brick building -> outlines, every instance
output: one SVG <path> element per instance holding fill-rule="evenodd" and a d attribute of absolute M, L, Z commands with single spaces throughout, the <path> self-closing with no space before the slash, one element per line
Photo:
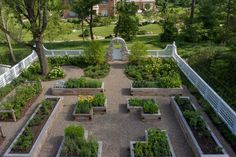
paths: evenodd
<path fill-rule="evenodd" d="M 102 16 L 114 16 L 115 14 L 115 9 L 116 3 L 120 0 L 101 0 L 101 3 L 95 6 L 94 7 L 95 12 L 96 10 L 97 15 Z M 139 8 L 139 12 L 142 12 L 144 10 L 150 10 L 155 9 L 155 0 L 127 0 L 127 2 L 135 2 L 135 3 L 138 7 Z M 76 14 L 71 11 L 67 10 L 64 10 L 63 13 L 63 18 L 67 18 L 76 17 Z M 67 5 L 69 4 L 71 0 L 63 0 L 64 4 Z"/>

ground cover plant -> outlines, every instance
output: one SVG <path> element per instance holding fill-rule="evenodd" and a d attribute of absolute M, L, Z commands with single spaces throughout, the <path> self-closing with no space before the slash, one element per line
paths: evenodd
<path fill-rule="evenodd" d="M 208 130 L 205 122 L 198 111 L 195 110 L 191 104 L 190 100 L 186 98 L 181 98 L 177 96 L 175 99 L 183 115 L 191 129 L 203 153 L 208 154 L 222 154 L 222 148 L 217 145 L 217 144 L 211 135 L 209 130 Z"/>
<path fill-rule="evenodd" d="M 41 105 L 38 110 L 34 116 L 30 121 L 23 132 L 19 137 L 15 144 L 14 145 L 11 151 L 13 153 L 29 153 L 33 145 L 41 131 L 44 125 L 48 119 L 56 104 L 58 100 L 59 99 L 53 99 L 49 98 L 51 99 L 47 99 L 42 102 Z"/>
<path fill-rule="evenodd" d="M 61 156 L 72 156 L 91 157 L 96 157 L 98 153 L 98 142 L 94 140 L 91 140 L 85 139 L 84 134 L 84 129 L 82 126 L 74 125 L 69 125 L 65 130 L 65 135 L 64 142 L 61 154 Z"/>
<path fill-rule="evenodd" d="M 139 107 L 137 106 L 143 107 L 143 112 L 147 114 L 153 114 L 158 113 L 159 109 L 159 105 L 157 105 L 155 101 L 152 99 L 144 99 L 132 98 L 131 100 L 130 98 L 128 102 L 130 106 L 135 106 Z"/>
<path fill-rule="evenodd" d="M 130 63 L 130 64 L 126 66 L 125 72 L 128 76 L 134 80 L 133 83 L 133 87 L 138 88 L 177 88 L 181 86 L 181 79 L 178 68 L 174 61 L 172 59 L 152 58 L 144 58 L 143 60 L 138 63 Z"/>
<path fill-rule="evenodd" d="M 104 94 L 100 93 L 97 94 L 93 96 L 81 96 L 81 94 L 78 98 L 78 101 L 76 105 L 76 113 L 89 113 L 93 106 L 94 107 L 100 107 L 105 105 L 106 98 Z"/>
<path fill-rule="evenodd" d="M 166 133 L 163 131 L 162 131 L 159 129 L 150 128 L 149 130 L 148 128 L 148 140 L 147 142 L 143 142 L 139 141 L 134 145 L 134 151 L 135 157 L 155 157 L 168 156 L 172 156 L 172 155 L 169 144 L 168 142 Z"/>
<path fill-rule="evenodd" d="M 102 82 L 98 80 L 92 80 L 86 79 L 83 77 L 82 77 L 78 79 L 69 79 L 69 80 L 65 82 L 64 87 L 65 88 L 101 88 L 102 84 Z"/>
<path fill-rule="evenodd" d="M 30 83 L 24 84 L 16 88 L 15 93 L 14 95 L 10 97 L 7 101 L 3 102 L 0 107 L 1 110 L 14 110 L 16 118 L 17 119 L 19 119 L 22 115 L 24 111 L 33 99 L 39 94 L 40 94 L 42 87 L 40 82 L 34 82 Z M 7 120 L 12 117 L 11 113 L 8 113 L 0 112 L 0 119 L 5 120 Z"/>

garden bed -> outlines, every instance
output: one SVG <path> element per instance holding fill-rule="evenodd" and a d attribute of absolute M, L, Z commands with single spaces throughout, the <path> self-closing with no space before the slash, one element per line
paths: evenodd
<path fill-rule="evenodd" d="M 228 155 L 219 141 L 209 127 L 205 122 L 198 112 L 196 108 L 192 102 L 190 101 L 189 97 L 172 97 L 171 100 L 171 105 L 174 111 L 176 117 L 190 146 L 191 146 L 196 156 L 202 157 L 206 156 L 208 157 L 212 156 L 223 157 L 228 157 Z"/>
<path fill-rule="evenodd" d="M 132 157 L 147 156 L 164 157 L 162 156 L 169 157 L 175 157 L 175 152 L 174 154 L 173 148 L 168 135 L 165 131 L 157 129 L 147 129 L 149 130 L 145 130 L 145 137 L 146 141 L 131 141 L 130 144 L 130 156 Z"/>
<path fill-rule="evenodd" d="M 6 99 L 8 100 L 3 101 L 1 105 L 0 106 L 0 120 L 5 121 L 16 121 L 21 118 L 28 109 L 37 98 L 40 93 L 41 93 L 42 89 L 41 83 L 39 82 L 31 82 L 33 83 L 24 84 L 20 86 L 17 87 L 14 95 Z"/>
<path fill-rule="evenodd" d="M 127 103 L 127 107 L 128 111 L 132 112 L 137 111 L 141 113 L 141 118 L 145 121 L 152 120 L 161 119 L 161 114 L 158 103 L 157 102 L 155 99 L 143 99 L 131 98 L 133 99 L 128 99 Z"/>
<path fill-rule="evenodd" d="M 83 78 L 79 78 L 81 79 L 71 79 L 65 82 L 58 82 L 51 90 L 52 95 L 93 95 L 97 93 L 103 93 L 104 91 L 104 83 L 100 81 L 96 80 L 87 80 Z"/>
<path fill-rule="evenodd" d="M 58 150 L 56 157 L 77 157 L 81 156 L 96 157 L 102 157 L 102 141 L 98 141 L 90 140 L 88 138 L 88 131 L 83 129 L 81 126 L 71 125 L 65 129 L 65 135 Z M 79 146 L 67 144 L 67 141 L 75 143 L 81 143 L 81 145 L 86 144 L 83 148 Z M 69 150 L 79 150 L 74 152 L 72 151 L 67 151 Z M 78 154 L 78 152 L 82 153 L 84 154 Z M 96 147 L 98 148 L 93 148 Z"/>
<path fill-rule="evenodd" d="M 139 95 L 144 96 L 151 95 L 149 96 L 153 95 L 170 96 L 178 94 L 182 94 L 183 93 L 183 89 L 182 87 L 176 88 L 155 88 L 149 87 L 151 88 L 143 87 L 135 87 L 133 86 L 133 82 L 131 82 L 131 86 L 130 89 L 131 95 Z"/>
<path fill-rule="evenodd" d="M 125 72 L 128 77 L 133 80 L 131 83 L 130 92 L 131 90 L 131 95 L 162 95 L 167 96 L 171 95 L 180 94 L 182 93 L 182 83 L 180 74 L 179 69 L 174 60 L 165 58 L 143 58 L 139 61 L 129 63 L 126 67 Z"/>
<path fill-rule="evenodd" d="M 97 94 L 93 96 L 80 96 L 78 97 L 78 101 L 73 112 L 73 116 L 76 121 L 92 120 L 93 118 L 93 114 L 96 113 L 102 114 L 106 113 L 107 107 L 107 100 L 104 94 L 100 93 Z"/>
<path fill-rule="evenodd" d="M 48 133 L 53 123 L 56 118 L 58 113 L 62 107 L 61 103 L 62 99 L 63 98 L 57 97 L 52 97 L 48 96 L 45 101 L 44 101 L 40 104 L 21 130 L 17 135 L 16 137 L 4 154 L 3 157 L 12 157 L 14 156 L 21 157 L 38 156 L 40 152 L 41 148 L 47 139 Z"/>

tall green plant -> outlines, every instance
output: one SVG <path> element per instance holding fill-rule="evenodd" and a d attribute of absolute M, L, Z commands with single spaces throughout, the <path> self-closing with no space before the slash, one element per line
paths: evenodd
<path fill-rule="evenodd" d="M 99 64 L 103 64 L 105 61 L 105 51 L 103 47 L 100 43 L 96 41 L 92 41 L 91 43 L 90 41 L 89 47 L 85 50 L 84 55 L 87 63 L 94 65 Z"/>

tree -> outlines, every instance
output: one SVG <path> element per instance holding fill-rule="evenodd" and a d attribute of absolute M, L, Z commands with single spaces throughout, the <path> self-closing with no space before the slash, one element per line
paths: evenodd
<path fill-rule="evenodd" d="M 147 48 L 148 47 L 144 46 L 146 45 L 140 42 L 136 42 L 132 45 L 131 50 L 131 54 L 129 56 L 129 60 L 130 62 L 138 64 L 142 62 L 140 61 L 143 61 L 143 57 L 144 58 L 148 55 Z"/>
<path fill-rule="evenodd" d="M 193 22 L 195 9 L 195 0 L 192 0 L 191 6 L 191 10 L 189 20 L 189 21 L 190 26 Z"/>
<path fill-rule="evenodd" d="M 120 36 L 126 40 L 132 40 L 135 35 L 137 34 L 138 30 L 139 19 L 138 18 L 136 15 L 138 8 L 135 4 L 136 3 L 132 2 L 121 1 L 117 3 L 117 6 L 116 6 L 119 17 L 119 18 L 114 31 L 115 31 L 116 37 L 119 33 Z"/>
<path fill-rule="evenodd" d="M 5 30 L 6 28 L 7 32 L 9 30 L 8 27 L 7 21 L 5 19 L 6 14 L 7 14 L 5 9 L 2 7 L 2 3 L 0 3 L 0 12 L 1 20 L 1 24 Z M 5 35 L 8 46 L 9 51 L 11 55 L 11 57 L 14 63 L 15 61 L 16 63 L 16 60 L 13 50 L 11 43 L 11 39 L 9 35 L 6 33 L 4 33 Z"/>
<path fill-rule="evenodd" d="M 82 33 L 83 39 L 83 41 L 85 37 L 84 34 L 84 22 L 87 16 L 88 18 L 89 14 L 89 11 L 87 7 L 86 8 L 87 0 L 74 0 L 72 3 L 72 10 L 76 13 L 77 13 L 78 18 L 81 22 Z M 93 39 L 92 37 L 91 35 L 91 39 Z"/>
<path fill-rule="evenodd" d="M 48 65 L 46 57 L 44 52 L 43 45 L 43 41 L 42 37 L 47 27 L 49 12 L 51 10 L 58 8 L 59 0 L 14 0 L 8 1 L 10 0 L 4 0 L 5 4 L 9 6 L 12 10 L 14 14 L 17 18 L 21 25 L 32 33 L 33 39 L 32 38 L 32 43 L 25 43 L 16 38 L 7 30 L 1 25 L 0 24 L 0 29 L 5 33 L 6 33 L 14 40 L 19 43 L 21 43 L 27 46 L 36 51 L 37 54 L 39 59 L 41 70 L 42 75 L 46 76 L 48 72 Z M 26 21 L 22 19 L 26 19 L 28 21 Z"/>

